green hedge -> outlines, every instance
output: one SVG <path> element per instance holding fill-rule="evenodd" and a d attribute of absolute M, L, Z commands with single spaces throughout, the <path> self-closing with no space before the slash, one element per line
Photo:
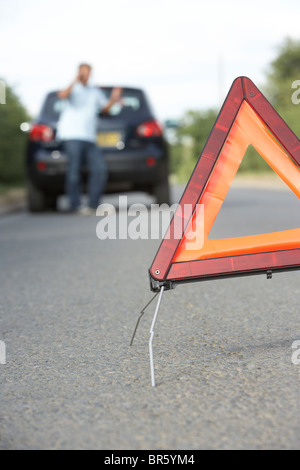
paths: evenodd
<path fill-rule="evenodd" d="M 24 159 L 26 136 L 20 131 L 20 123 L 30 120 L 30 117 L 28 113 L 13 90 L 8 86 L 6 86 L 6 104 L 0 104 L 0 185 L 9 185 L 22 184 L 24 180 Z"/>

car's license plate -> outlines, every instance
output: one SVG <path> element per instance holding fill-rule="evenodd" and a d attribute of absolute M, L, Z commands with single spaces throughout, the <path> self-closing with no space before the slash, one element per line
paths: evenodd
<path fill-rule="evenodd" d="M 98 146 L 103 147 L 116 147 L 117 145 L 121 140 L 121 133 L 119 132 L 99 132 L 97 138 L 97 142 Z"/>

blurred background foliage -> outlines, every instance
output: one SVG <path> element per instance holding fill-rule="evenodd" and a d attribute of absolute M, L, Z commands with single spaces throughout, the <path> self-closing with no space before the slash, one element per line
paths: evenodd
<path fill-rule="evenodd" d="M 292 102 L 292 95 L 300 86 L 300 81 L 298 87 L 292 88 L 292 85 L 295 81 L 300 80 L 300 40 L 293 40 L 287 37 L 278 48 L 276 57 L 267 68 L 265 84 L 256 84 L 262 91 L 277 111 L 287 123 L 298 137 L 300 137 L 300 104 L 297 105 Z M 179 127 L 173 133 L 172 140 L 170 141 L 171 161 L 171 173 L 176 176 L 177 182 L 186 182 L 190 176 L 209 135 L 219 111 L 212 109 L 210 110 L 190 110 L 181 118 Z M 260 156 L 253 147 L 250 146 L 247 151 L 240 167 L 239 172 L 249 172 L 254 173 L 271 172 L 273 171 Z M 298 97 L 300 102 L 300 91 Z"/>
<path fill-rule="evenodd" d="M 26 136 L 20 131 L 20 124 L 30 120 L 30 116 L 18 97 L 14 92 L 11 87 L 6 84 L 5 85 L 6 104 L 1 104 L 0 107 L 0 190 L 8 186 L 21 185 L 24 181 L 24 155 Z"/>
<path fill-rule="evenodd" d="M 300 40 L 287 38 L 278 47 L 275 58 L 267 67 L 265 84 L 257 84 L 272 104 L 298 137 L 300 137 L 300 105 L 292 104 L 292 94 L 297 90 L 291 86 L 295 81 L 300 80 Z M 0 105 L 0 189 L 7 186 L 21 186 L 24 182 L 24 159 L 26 139 L 26 135 L 21 132 L 20 127 L 21 122 L 29 122 L 31 118 L 12 88 L 6 82 L 6 104 Z M 186 182 L 191 174 L 213 126 L 219 110 L 215 109 L 208 109 L 204 110 L 189 110 L 181 117 L 179 126 L 168 131 L 171 160 L 170 165 L 171 173 L 177 182 Z M 259 172 L 270 171 L 269 167 L 253 148 L 249 147 L 239 171 L 244 172 Z"/>

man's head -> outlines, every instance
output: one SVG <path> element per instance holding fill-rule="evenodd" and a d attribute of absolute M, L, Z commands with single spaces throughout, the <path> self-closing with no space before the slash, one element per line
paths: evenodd
<path fill-rule="evenodd" d="M 92 68 L 89 64 L 83 63 L 79 65 L 79 71 L 78 69 L 79 75 L 79 79 L 82 84 L 85 85 L 88 83 L 90 76 Z"/>

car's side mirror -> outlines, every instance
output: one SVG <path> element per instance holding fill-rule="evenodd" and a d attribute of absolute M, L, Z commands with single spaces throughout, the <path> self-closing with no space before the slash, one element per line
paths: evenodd
<path fill-rule="evenodd" d="M 167 119 L 164 124 L 164 127 L 167 129 L 179 129 L 181 126 L 181 124 L 179 120 L 171 119 Z"/>

